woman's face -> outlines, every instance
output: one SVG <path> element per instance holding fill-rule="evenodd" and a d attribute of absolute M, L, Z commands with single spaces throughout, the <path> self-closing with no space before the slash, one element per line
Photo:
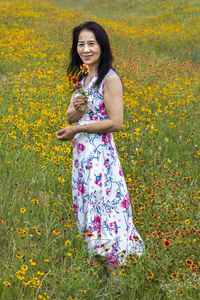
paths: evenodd
<path fill-rule="evenodd" d="M 80 33 L 78 39 L 77 47 L 77 51 L 80 57 L 84 64 L 86 64 L 90 67 L 97 69 L 98 67 L 100 57 L 101 53 L 101 49 L 99 44 L 97 42 L 94 34 L 92 31 L 85 29 L 83 29 Z"/>

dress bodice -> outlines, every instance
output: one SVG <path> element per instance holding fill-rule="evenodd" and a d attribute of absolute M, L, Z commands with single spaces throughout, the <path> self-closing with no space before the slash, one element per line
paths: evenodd
<path fill-rule="evenodd" d="M 77 122 L 77 126 L 78 125 L 100 121 L 104 120 L 108 118 L 104 102 L 104 94 L 103 96 L 104 90 L 104 83 L 107 76 L 113 73 L 117 74 L 116 72 L 111 69 L 109 71 L 103 79 L 98 89 L 94 87 L 94 83 L 95 83 L 98 77 L 98 75 L 97 75 L 91 79 L 87 86 L 83 86 L 83 90 L 88 93 L 89 93 L 87 106 L 85 111 L 83 115 L 79 121 Z M 83 80 L 82 83 L 83 85 Z"/>

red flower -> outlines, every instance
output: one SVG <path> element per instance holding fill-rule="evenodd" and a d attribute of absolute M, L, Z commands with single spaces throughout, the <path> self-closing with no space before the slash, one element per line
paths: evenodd
<path fill-rule="evenodd" d="M 171 276 L 171 278 L 174 278 L 178 276 L 178 274 L 176 273 L 172 273 Z"/>
<path fill-rule="evenodd" d="M 72 76 L 74 77 L 71 77 L 72 84 L 76 85 L 78 82 L 78 78 L 76 76 Z"/>
<path fill-rule="evenodd" d="M 189 259 L 186 259 L 186 263 L 189 265 L 193 265 L 193 261 Z"/>
<path fill-rule="evenodd" d="M 165 247 L 170 247 L 171 246 L 171 242 L 169 240 L 165 240 L 163 243 Z"/>

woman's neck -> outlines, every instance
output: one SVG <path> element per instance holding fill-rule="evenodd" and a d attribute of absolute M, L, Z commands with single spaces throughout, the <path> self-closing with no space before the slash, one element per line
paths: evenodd
<path fill-rule="evenodd" d="M 98 69 L 97 66 L 89 66 L 89 68 L 88 77 L 92 77 L 93 76 L 97 73 Z"/>

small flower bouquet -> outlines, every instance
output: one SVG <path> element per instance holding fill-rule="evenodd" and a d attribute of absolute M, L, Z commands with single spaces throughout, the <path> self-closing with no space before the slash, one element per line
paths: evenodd
<path fill-rule="evenodd" d="M 72 85 L 73 89 L 74 92 L 74 90 L 78 93 L 82 95 L 87 98 L 91 95 L 91 92 L 87 91 L 87 92 L 85 91 L 83 85 L 79 80 L 80 75 L 87 75 L 89 71 L 89 69 L 88 65 L 84 64 L 80 67 L 80 69 L 76 76 L 73 76 L 69 75 L 68 80 L 71 85 Z M 87 106 L 91 107 L 90 106 L 87 102 L 84 108 L 83 106 L 83 110 L 85 110 Z M 89 109 L 93 110 L 92 108 Z"/>
<path fill-rule="evenodd" d="M 88 74 L 89 70 L 89 67 L 85 64 L 83 64 L 80 68 L 80 70 L 76 76 L 73 76 L 69 75 L 68 80 L 73 87 L 73 90 L 79 91 L 77 92 L 87 98 L 91 93 L 89 92 L 85 92 L 83 88 L 83 86 L 81 82 L 79 82 L 78 78 L 80 75 L 84 75 Z"/>

